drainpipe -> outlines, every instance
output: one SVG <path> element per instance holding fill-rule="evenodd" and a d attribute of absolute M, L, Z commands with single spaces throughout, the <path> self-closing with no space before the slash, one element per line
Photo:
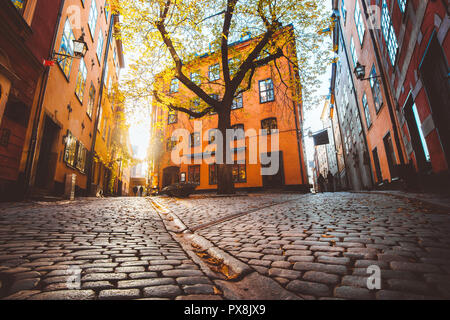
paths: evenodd
<path fill-rule="evenodd" d="M 381 58 L 380 53 L 378 46 L 373 30 L 369 28 L 369 33 L 371 37 L 372 43 L 376 57 L 377 62 L 380 72 L 381 78 L 383 83 L 383 87 L 387 102 L 390 118 L 394 133 L 394 138 L 396 143 L 396 147 L 400 162 L 401 165 L 405 165 L 405 161 L 403 155 L 400 142 L 397 125 L 395 121 L 394 109 L 390 97 L 392 96 L 389 91 L 388 87 L 389 85 L 386 79 L 386 73 L 385 73 Z M 366 21 L 368 17 L 367 10 L 367 6 L 366 1 L 361 1 L 363 5 L 364 11 L 366 15 Z"/>
<path fill-rule="evenodd" d="M 306 185 L 310 183 L 307 180 L 305 184 L 304 177 L 303 166 L 301 154 L 300 140 L 299 133 L 299 122 L 300 116 L 298 112 L 298 106 L 294 100 L 293 103 L 295 120 L 296 132 L 297 140 L 297 144 L 299 160 L 301 179 L 302 183 Z M 291 66 L 290 62 L 288 60 L 290 78 L 292 79 L 292 75 Z M 301 132 L 301 136 L 303 137 L 303 132 Z"/>
<path fill-rule="evenodd" d="M 35 161 L 36 153 L 37 137 L 39 130 L 40 119 L 42 114 L 43 104 L 47 87 L 49 76 L 50 71 L 50 67 L 46 66 L 42 78 L 41 84 L 35 116 L 33 122 L 32 133 L 29 146 L 29 150 L 27 156 L 25 170 L 25 184 L 24 188 L 25 197 L 30 196 L 32 184 L 31 179 Z M 62 14 L 63 9 L 65 4 L 65 0 L 61 0 L 60 8 L 58 14 L 57 18 L 55 31 L 53 35 L 52 43 L 50 48 L 49 57 L 53 56 L 53 52 L 56 44 L 57 37 L 59 33 Z"/>
<path fill-rule="evenodd" d="M 110 23 L 107 42 L 104 57 L 104 64 L 103 64 L 101 80 L 99 92 L 99 98 L 96 119 L 93 130 L 93 134 L 90 154 L 89 155 L 87 178 L 87 192 L 89 196 L 92 191 L 93 171 L 93 158 L 95 151 L 95 147 L 97 134 L 97 130 L 99 123 L 102 119 L 99 119 L 100 114 L 100 110 L 102 106 L 103 89 L 106 77 L 106 68 L 108 60 L 109 50 L 110 45 L 112 37 L 112 33 L 114 21 L 115 14 L 111 14 L 110 19 Z"/>
<path fill-rule="evenodd" d="M 357 98 L 353 77 L 349 77 L 351 78 L 352 91 L 353 89 L 358 115 L 359 121 L 363 132 L 362 136 L 364 141 L 364 146 L 367 152 L 368 152 L 368 145 L 365 132 L 364 131 L 364 126 L 361 119 L 362 119 L 360 109 L 359 102 Z M 345 39 L 343 36 L 343 34 L 340 21 L 338 19 L 337 24 L 337 26 L 339 31 L 339 35 L 341 36 L 343 40 L 342 42 L 344 47 L 344 51 L 346 59 L 347 65 L 350 66 L 350 62 L 346 46 Z M 369 163 L 370 172 L 371 188 L 374 184 L 374 179 L 371 165 Z"/>

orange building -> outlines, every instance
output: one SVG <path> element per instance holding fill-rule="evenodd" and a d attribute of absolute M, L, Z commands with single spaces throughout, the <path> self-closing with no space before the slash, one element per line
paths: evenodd
<path fill-rule="evenodd" d="M 235 98 L 231 113 L 232 128 L 245 130 L 245 135 L 238 135 L 230 146 L 234 153 L 233 178 L 236 189 L 285 188 L 309 192 L 309 186 L 301 130 L 303 122 L 302 105 L 300 99 L 300 93 L 299 77 L 292 64 L 285 58 L 276 59 L 278 71 L 273 61 L 256 69 L 250 89 Z M 217 165 L 208 163 L 205 151 L 215 143 L 210 134 L 218 125 L 218 117 L 215 113 L 201 118 L 202 129 L 194 127 L 194 120 L 184 113 L 170 112 L 165 108 L 154 104 L 152 114 L 152 143 L 150 147 L 150 154 L 149 177 L 153 188 L 161 189 L 175 182 L 192 182 L 198 184 L 198 191 L 217 190 Z M 219 100 L 222 92 L 220 84 L 223 78 L 220 55 L 215 52 L 200 57 L 185 67 L 196 70 L 191 73 L 191 79 L 197 80 L 201 87 Z M 182 155 L 186 163 L 179 164 L 172 162 L 171 155 L 173 148 L 172 133 L 180 127 L 190 132 L 190 151 Z M 168 83 L 158 84 L 163 88 L 161 94 L 172 96 L 180 95 L 180 100 L 188 101 L 194 109 L 199 103 L 198 98 L 184 86 L 178 84 L 178 80 L 174 79 Z M 279 168 L 275 175 L 261 175 L 261 156 L 279 157 Z M 230 44 L 230 58 L 232 69 L 235 57 L 245 53 L 254 39 L 249 38 Z M 284 53 L 294 62 L 296 58 L 295 44 L 291 42 L 283 46 Z M 267 144 L 260 145 L 257 151 L 252 148 L 257 143 L 267 137 Z M 272 149 L 271 140 L 279 138 L 279 145 Z M 267 135 L 261 134 L 260 129 L 267 129 Z M 289 26 L 285 31 L 293 32 Z M 255 155 L 257 153 L 256 161 L 251 161 Z M 204 161 L 197 161 L 200 156 Z"/>
<path fill-rule="evenodd" d="M 75 177 L 76 195 L 82 196 L 87 195 L 90 187 L 89 178 L 92 173 L 91 166 L 96 137 L 95 131 L 98 118 L 102 119 L 100 109 L 111 109 L 107 96 L 111 94 L 109 81 L 115 81 L 122 62 L 119 57 L 122 53 L 120 44 L 113 39 L 114 27 L 118 20 L 112 12 L 107 0 L 67 0 L 62 2 L 60 23 L 55 26 L 56 34 L 53 52 L 74 56 L 73 40 L 82 37 L 89 48 L 83 58 L 66 57 L 56 54 L 52 57 L 57 61 L 49 70 L 43 97 L 38 111 L 37 124 L 28 128 L 31 153 L 23 155 L 20 168 L 28 177 L 27 184 L 33 195 L 67 195 L 66 182 L 70 182 Z M 104 129 L 99 127 L 101 137 Z"/>
<path fill-rule="evenodd" d="M 51 54 L 53 47 L 54 27 L 57 22 L 60 9 L 60 0 L 39 2 L 35 0 L 8 0 L 0 2 L 0 200 L 10 201 L 19 199 L 23 195 L 26 177 L 24 168 L 30 144 L 31 128 L 36 121 L 36 113 L 42 93 L 47 72 L 42 62 Z"/>

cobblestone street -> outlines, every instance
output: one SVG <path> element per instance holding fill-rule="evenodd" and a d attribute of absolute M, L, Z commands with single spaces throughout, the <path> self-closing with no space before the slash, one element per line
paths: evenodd
<path fill-rule="evenodd" d="M 264 289 L 279 293 L 279 299 L 450 299 L 450 216 L 447 210 L 409 199 L 381 194 L 347 193 L 310 195 L 261 193 L 228 197 L 196 195 L 188 199 L 156 198 L 158 206 L 153 205 L 154 199 L 133 198 L 84 199 L 71 202 L 25 204 L 0 208 L 0 261 L 1 299 L 134 299 L 138 298 L 179 299 L 230 299 L 242 297 L 232 291 L 233 284 L 246 279 L 265 279 Z M 219 249 L 247 265 L 252 272 L 244 278 L 225 280 L 207 268 L 188 246 L 178 238 L 183 233 L 169 232 L 165 224 L 169 219 L 161 219 L 162 211 L 169 212 L 187 227 L 187 231 L 203 237 Z M 374 265 L 381 267 L 381 290 L 367 289 L 367 268 Z M 252 291 L 257 291 L 258 281 L 254 281 L 247 289 L 250 298 Z M 80 272 L 80 283 L 75 276 Z"/>
<path fill-rule="evenodd" d="M 200 293 L 214 294 L 213 285 L 186 254 L 166 230 L 162 221 L 150 207 L 148 200 L 141 198 L 115 198 L 111 199 L 84 200 L 63 204 L 35 205 L 31 207 L 17 207 L 0 211 L 0 270 L 3 296 L 8 295 L 10 299 L 99 299 L 172 298 Z M 67 290 L 77 266 L 81 269 L 81 290 Z"/>

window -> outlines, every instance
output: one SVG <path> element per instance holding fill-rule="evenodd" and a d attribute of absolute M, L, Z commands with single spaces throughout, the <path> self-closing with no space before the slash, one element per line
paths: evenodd
<path fill-rule="evenodd" d="M 101 61 L 102 54 L 103 50 L 104 39 L 102 31 L 100 30 L 98 41 L 97 49 L 96 51 L 98 60 Z"/>
<path fill-rule="evenodd" d="M 99 109 L 99 113 L 97 125 L 97 130 L 100 131 L 100 126 L 102 118 L 102 107 L 100 104 Z"/>
<path fill-rule="evenodd" d="M 230 75 L 234 75 L 237 71 L 238 70 L 238 66 L 236 61 L 237 60 L 232 58 L 228 60 L 229 69 Z"/>
<path fill-rule="evenodd" d="M 341 8 L 342 16 L 344 24 L 346 23 L 347 10 L 345 4 L 345 0 L 341 0 Z"/>
<path fill-rule="evenodd" d="M 179 80 L 175 78 L 171 80 L 170 89 L 170 93 L 174 93 L 178 92 L 179 88 Z"/>
<path fill-rule="evenodd" d="M 114 48 L 114 52 L 113 56 L 114 64 L 116 68 L 116 72 L 119 76 L 120 69 L 119 71 L 120 67 L 119 69 L 120 66 L 118 61 L 117 52 L 117 48 Z"/>
<path fill-rule="evenodd" d="M 210 97 L 217 101 L 219 101 L 219 95 L 215 94 L 210 94 Z M 218 113 L 213 109 L 208 113 L 211 115 L 215 115 Z"/>
<path fill-rule="evenodd" d="M 95 101 L 95 97 L 96 91 L 94 86 L 91 82 L 91 85 L 89 91 L 89 101 L 87 107 L 87 111 L 86 111 L 90 119 L 91 117 L 92 119 L 92 115 L 94 107 Z"/>
<path fill-rule="evenodd" d="M 70 24 L 69 19 L 66 19 L 61 42 L 59 53 L 66 55 L 69 55 L 73 56 L 74 52 L 74 46 L 73 42 L 75 38 Z M 63 57 L 59 56 L 57 59 L 58 63 L 66 77 L 69 78 L 71 70 L 73 59 L 69 57 Z"/>
<path fill-rule="evenodd" d="M 81 59 L 80 62 L 79 70 L 77 80 L 75 91 L 76 94 L 80 101 L 83 102 L 84 93 L 86 84 L 87 70 L 84 60 L 85 59 Z"/>
<path fill-rule="evenodd" d="M 233 181 L 235 183 L 245 183 L 247 182 L 246 169 L 246 164 L 234 164 L 232 169 Z"/>
<path fill-rule="evenodd" d="M 108 0 L 105 0 L 104 8 L 105 14 L 105 18 L 106 22 L 108 22 L 109 14 L 109 5 Z"/>
<path fill-rule="evenodd" d="M 190 80 L 194 83 L 198 85 L 202 84 L 201 83 L 200 74 L 197 72 L 192 72 L 190 75 Z"/>
<path fill-rule="evenodd" d="M 200 99 L 196 98 L 193 101 L 192 99 L 190 110 L 193 112 L 201 112 L 200 107 Z M 195 119 L 191 115 L 189 119 Z"/>
<path fill-rule="evenodd" d="M 267 102 L 274 101 L 274 90 L 273 83 L 272 79 L 265 79 L 267 80 L 263 80 L 259 81 L 260 102 L 261 103 L 265 103 Z"/>
<path fill-rule="evenodd" d="M 188 182 L 196 184 L 200 184 L 200 165 L 194 165 L 188 167 Z"/>
<path fill-rule="evenodd" d="M 77 148 L 77 142 L 76 138 L 72 135 L 70 131 L 68 131 L 65 140 L 64 161 L 67 164 L 73 167 L 74 167 L 76 159 L 76 157 L 75 159 Z"/>
<path fill-rule="evenodd" d="M 402 13 L 404 13 L 406 9 L 406 6 L 407 0 L 398 0 L 399 7 Z"/>
<path fill-rule="evenodd" d="M 178 143 L 177 139 L 174 137 L 169 137 L 171 138 L 167 138 L 166 146 L 166 150 L 169 151 L 175 150 L 174 149 L 175 147 Z"/>
<path fill-rule="evenodd" d="M 83 173 L 85 172 L 86 164 L 86 160 L 87 150 L 81 142 L 78 142 L 77 151 L 76 163 L 76 167 L 79 171 Z"/>
<path fill-rule="evenodd" d="M 208 143 L 211 144 L 215 143 L 216 140 L 216 136 L 218 129 L 212 129 L 208 131 Z"/>
<path fill-rule="evenodd" d="M 95 32 L 98 16 L 98 12 L 96 2 L 97 1 L 93 0 L 92 1 L 89 14 L 88 23 L 89 29 L 92 36 L 94 39 L 95 33 Z"/>
<path fill-rule="evenodd" d="M 216 64 L 209 66 L 209 80 L 211 81 L 215 81 L 220 79 L 220 64 L 216 63 L 218 64 Z"/>
<path fill-rule="evenodd" d="M 371 119 L 370 114 L 367 97 L 366 94 L 364 94 L 362 100 L 362 102 L 364 110 L 366 120 L 367 128 L 370 128 L 371 126 Z"/>
<path fill-rule="evenodd" d="M 232 128 L 234 131 L 234 140 L 240 140 L 245 138 L 245 135 L 244 124 L 236 124 L 232 126 Z"/>
<path fill-rule="evenodd" d="M 370 77 L 371 77 L 370 81 L 370 85 L 371 85 L 374 102 L 375 108 L 377 113 L 380 110 L 383 103 L 382 97 L 379 80 L 379 79 L 375 77 L 377 76 L 376 71 L 375 65 L 373 65 L 371 70 Z"/>
<path fill-rule="evenodd" d="M 269 118 L 261 121 L 262 131 L 263 129 L 263 134 L 272 134 L 277 132 L 278 130 L 277 126 L 277 122 L 276 118 Z"/>
<path fill-rule="evenodd" d="M 396 56 L 398 48 L 398 44 L 394 28 L 389 14 L 389 10 L 387 5 L 386 0 L 383 0 L 382 14 L 381 23 L 383 36 L 386 43 L 387 48 L 390 59 L 393 66 L 396 61 Z"/>
<path fill-rule="evenodd" d="M 209 185 L 217 185 L 217 178 L 218 168 L 217 164 L 210 164 L 209 167 Z"/>
<path fill-rule="evenodd" d="M 193 147 L 199 146 L 201 142 L 201 137 L 199 132 L 195 132 L 190 135 L 190 146 Z"/>
<path fill-rule="evenodd" d="M 106 134 L 107 122 L 108 122 L 107 119 L 105 119 L 103 124 L 102 133 L 102 138 L 105 142 L 106 138 Z"/>
<path fill-rule="evenodd" d="M 355 10 L 354 13 L 354 17 L 357 31 L 360 42 L 361 46 L 362 45 L 364 36 L 365 30 L 363 19 L 359 4 L 358 0 L 356 0 Z"/>
<path fill-rule="evenodd" d="M 242 93 L 238 95 L 238 96 L 234 98 L 231 109 L 234 110 L 243 108 L 243 95 Z"/>
<path fill-rule="evenodd" d="M 109 147 L 111 142 L 111 127 L 108 127 L 107 141 L 107 147 Z"/>
<path fill-rule="evenodd" d="M 168 124 L 172 124 L 177 123 L 178 118 L 177 115 L 177 111 L 175 110 L 169 110 L 168 115 Z"/>
<path fill-rule="evenodd" d="M 358 61 L 358 57 L 357 56 L 355 47 L 353 39 L 353 36 L 351 39 L 351 44 L 350 46 L 351 50 L 352 60 L 354 64 L 354 67 L 356 67 Z M 351 86 L 351 83 L 350 84 Z"/>
<path fill-rule="evenodd" d="M 13 4 L 20 13 L 22 14 L 24 13 L 27 2 L 27 0 L 11 0 Z"/>

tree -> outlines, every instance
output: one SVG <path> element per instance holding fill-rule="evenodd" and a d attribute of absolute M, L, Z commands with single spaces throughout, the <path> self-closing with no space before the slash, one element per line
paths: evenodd
<path fill-rule="evenodd" d="M 324 0 L 223 0 L 219 1 L 203 0 L 118 0 L 117 9 L 123 18 L 121 22 L 121 35 L 127 49 L 131 51 L 132 61 L 129 77 L 124 83 L 126 94 L 129 100 L 136 101 L 150 97 L 158 106 L 185 113 L 196 119 L 202 118 L 213 112 L 218 113 L 218 128 L 224 136 L 227 129 L 231 128 L 231 111 L 233 100 L 243 92 L 250 89 L 254 73 L 257 68 L 268 63 L 275 63 L 279 59 L 289 59 L 299 74 L 301 86 L 297 98 L 313 102 L 311 93 L 317 85 L 318 75 L 325 71 L 328 50 L 321 45 L 323 38 L 318 32 L 329 25 L 330 21 L 324 13 Z M 188 76 L 195 66 L 193 62 L 203 53 L 215 54 L 219 57 L 223 78 L 219 83 L 222 88 L 220 97 L 215 97 L 208 93 L 203 81 L 198 82 Z M 200 99 L 202 106 L 193 110 L 183 101 L 175 98 L 157 84 L 168 84 L 174 77 Z M 223 164 L 218 166 L 218 193 L 234 193 L 231 165 Z M 232 52 L 232 41 L 250 33 L 254 40 L 246 50 L 241 52 Z M 299 55 L 293 59 L 283 46 L 296 41 Z M 293 24 L 292 32 L 285 32 L 284 25 Z M 233 62 L 228 61 L 233 55 Z M 295 85 L 291 83 L 287 87 Z"/>

